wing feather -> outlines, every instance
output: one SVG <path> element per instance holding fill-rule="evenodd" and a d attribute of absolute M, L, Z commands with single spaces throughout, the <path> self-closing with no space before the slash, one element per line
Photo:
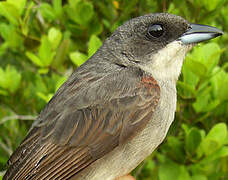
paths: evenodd
<path fill-rule="evenodd" d="M 31 180 L 54 179 L 69 179 L 95 161 L 111 151 L 121 143 L 128 141 L 144 128 L 151 117 L 157 105 L 160 95 L 160 91 L 158 86 L 153 78 L 145 78 L 146 75 L 138 69 L 128 69 L 122 68 L 105 76 L 102 75 L 95 77 L 93 73 L 85 72 L 80 70 L 69 79 L 58 91 L 42 112 L 25 139 L 11 157 L 9 161 L 9 168 L 3 179 Z"/>

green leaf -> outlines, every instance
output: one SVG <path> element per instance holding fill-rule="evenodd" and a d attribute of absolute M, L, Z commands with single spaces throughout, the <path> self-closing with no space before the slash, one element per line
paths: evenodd
<path fill-rule="evenodd" d="M 156 167 L 156 166 L 155 162 L 151 160 L 147 160 L 145 167 L 146 169 L 150 170 Z"/>
<path fill-rule="evenodd" d="M 193 107 L 196 112 L 208 112 L 208 106 L 210 102 L 211 98 L 211 96 L 209 92 L 211 91 L 211 88 L 207 87 L 209 88 L 207 88 L 203 91 L 198 94 L 197 94 L 196 98 L 197 98 L 195 102 L 193 103 Z"/>
<path fill-rule="evenodd" d="M 90 38 L 88 46 L 88 56 L 90 57 L 99 49 L 102 44 L 101 40 L 96 36 L 94 35 L 93 34 Z"/>
<path fill-rule="evenodd" d="M 216 100 L 211 100 L 208 105 L 205 109 L 205 112 L 209 112 L 216 108 L 216 106 L 217 108 L 220 103 L 221 103 L 219 99 L 214 99 Z"/>
<path fill-rule="evenodd" d="M 70 7 L 72 7 L 72 8 L 76 6 L 76 4 L 80 2 L 82 0 L 68 0 L 69 2 Z"/>
<path fill-rule="evenodd" d="M 15 68 L 8 65 L 5 71 L 1 68 L 0 69 L 0 87 L 2 87 L 2 88 L 7 90 L 11 93 L 13 93 L 19 88 L 21 81 L 21 75 Z M 4 93 L 3 91 L 2 93 Z"/>
<path fill-rule="evenodd" d="M 18 21 L 20 17 L 19 11 L 18 10 L 16 6 L 10 3 L 6 2 L 0 2 L 0 15 L 1 15 L 8 19 L 8 21 L 14 25 L 18 25 Z"/>
<path fill-rule="evenodd" d="M 77 23 L 82 25 L 86 26 L 91 19 L 92 19 L 94 12 L 93 8 L 93 4 L 89 2 L 85 1 L 76 1 L 76 3 L 71 5 L 71 7 L 67 8 L 67 12 L 71 19 Z"/>
<path fill-rule="evenodd" d="M 179 165 L 175 163 L 170 161 L 166 161 L 164 164 L 163 162 L 159 168 L 159 170 L 158 174 L 159 180 L 184 180 L 182 179 L 187 180 L 191 180 L 190 177 L 190 176 L 185 166 L 179 166 Z"/>
<path fill-rule="evenodd" d="M 48 68 L 42 68 L 38 70 L 38 73 L 41 74 L 47 74 L 49 70 Z"/>
<path fill-rule="evenodd" d="M 60 78 L 59 78 L 56 84 L 55 90 L 57 91 L 60 87 L 67 79 L 68 78 L 64 76 Z"/>
<path fill-rule="evenodd" d="M 201 134 L 199 130 L 195 128 L 191 128 L 187 135 L 186 134 L 186 139 L 185 143 L 186 142 L 185 146 L 187 151 L 191 154 L 193 155 L 196 151 L 198 147 L 201 142 Z"/>
<path fill-rule="evenodd" d="M 215 160 L 220 158 L 227 157 L 228 155 L 228 148 L 227 146 L 223 146 L 225 147 L 222 147 L 216 151 L 212 154 L 211 154 L 205 158 L 201 161 L 200 160 L 200 164 L 205 164 L 210 163 Z"/>
<path fill-rule="evenodd" d="M 211 154 L 217 150 L 225 143 L 227 136 L 227 127 L 225 123 L 218 123 L 213 127 L 205 138 L 202 142 L 200 146 L 200 147 L 203 151 L 206 156 L 207 154 L 207 156 Z"/>
<path fill-rule="evenodd" d="M 21 78 L 22 78 L 20 73 L 13 67 L 9 66 L 7 66 L 6 71 L 6 75 L 8 86 L 8 90 L 12 93 L 14 93 L 19 87 L 21 82 Z"/>
<path fill-rule="evenodd" d="M 18 30 L 17 29 L 14 25 L 10 24 L 9 25 L 4 23 L 1 23 L 0 26 L 0 30 L 1 28 L 0 34 L 4 39 L 8 45 L 12 48 L 16 48 L 24 46 L 23 45 L 23 41 L 22 37 L 18 34 Z"/>
<path fill-rule="evenodd" d="M 196 87 L 199 81 L 199 77 L 192 72 L 188 66 L 188 62 L 187 64 L 188 59 L 187 59 L 184 64 L 182 70 L 183 78 L 183 82 L 179 81 L 177 82 L 178 92 L 183 98 L 191 98 L 195 97 L 196 91 Z"/>
<path fill-rule="evenodd" d="M 210 0 L 210 2 L 209 4 L 207 0 L 205 0 L 201 1 L 201 2 L 208 11 L 211 11 L 215 10 L 219 3 L 223 1 L 221 0 Z"/>
<path fill-rule="evenodd" d="M 70 53 L 70 58 L 73 63 L 78 66 L 79 66 L 85 62 L 88 58 L 85 54 L 78 52 L 72 52 L 74 53 Z"/>
<path fill-rule="evenodd" d="M 51 1 L 53 2 L 53 8 L 55 12 L 56 15 L 60 18 L 62 14 L 63 10 L 62 5 L 62 0 L 55 0 Z"/>
<path fill-rule="evenodd" d="M 197 61 L 191 60 L 193 59 L 188 58 L 185 62 L 187 63 L 185 63 L 187 67 L 187 68 L 199 77 L 203 77 L 205 76 L 207 72 L 207 68 L 201 63 Z"/>
<path fill-rule="evenodd" d="M 186 99 L 188 98 L 192 98 L 196 93 L 195 88 L 190 85 L 180 81 L 177 82 L 178 93 L 181 97 Z"/>
<path fill-rule="evenodd" d="M 7 0 L 7 2 L 15 6 L 16 6 L 19 11 L 20 16 L 21 15 L 25 7 L 27 0 L 15 0 L 17 1 L 13 0 Z"/>
<path fill-rule="evenodd" d="M 63 66 L 62 65 L 67 58 L 66 58 L 69 48 L 70 44 L 70 40 L 68 39 L 66 39 L 62 41 L 60 45 L 57 49 L 56 55 L 52 63 L 52 67 L 56 68 L 57 70 L 58 68 L 58 71 L 64 70 Z"/>
<path fill-rule="evenodd" d="M 193 60 L 198 62 L 205 66 L 207 69 L 207 73 L 211 72 L 214 67 L 218 64 L 220 57 L 220 56 L 223 51 L 224 50 L 221 50 L 218 44 L 211 42 L 213 43 L 204 44 L 206 45 L 196 47 L 193 51 L 189 57 Z M 206 70 L 203 67 L 204 71 Z M 198 70 L 197 71 L 198 73 Z"/>
<path fill-rule="evenodd" d="M 180 168 L 180 173 L 178 179 L 179 180 L 191 180 L 190 176 L 188 171 L 184 165 L 181 165 Z"/>
<path fill-rule="evenodd" d="M 196 174 L 198 175 L 193 175 L 192 178 L 192 180 L 209 180 L 206 178 L 208 177 L 202 174 Z"/>
<path fill-rule="evenodd" d="M 47 95 L 41 92 L 37 92 L 37 96 L 39 97 L 46 102 L 46 103 L 50 101 L 50 100 L 53 96 L 53 94 L 49 93 L 51 94 L 47 94 Z"/>
<path fill-rule="evenodd" d="M 39 57 L 42 62 L 42 65 L 43 63 L 44 67 L 48 67 L 52 62 L 55 55 L 55 52 L 52 52 L 52 50 L 51 43 L 49 41 L 47 36 L 43 36 L 41 40 L 41 46 L 39 48 Z"/>
<path fill-rule="evenodd" d="M 184 83 L 190 85 L 194 90 L 195 88 L 195 87 L 199 81 L 199 77 L 198 77 L 192 72 L 188 66 L 189 64 L 187 62 L 188 59 L 187 59 L 184 64 L 182 70 L 183 75 Z"/>
<path fill-rule="evenodd" d="M 171 162 L 167 162 L 162 164 L 161 165 L 159 168 L 158 177 L 159 175 L 159 180 L 177 180 L 179 175 L 180 170 L 179 166 L 175 163 Z"/>
<path fill-rule="evenodd" d="M 0 26 L 1 31 L 0 32 L 1 37 L 4 38 L 4 39 L 6 42 L 9 38 L 9 32 L 11 28 L 10 27 L 10 26 L 5 23 L 1 23 Z"/>
<path fill-rule="evenodd" d="M 185 160 L 185 156 L 183 144 L 177 137 L 170 136 L 169 138 L 168 136 L 168 143 L 170 151 L 169 152 L 170 156 L 172 156 L 172 158 L 179 162 L 184 162 Z"/>
<path fill-rule="evenodd" d="M 76 19 L 78 20 L 79 24 L 84 24 L 90 21 L 91 20 L 94 13 L 93 8 L 93 4 L 89 2 L 83 1 L 82 1 L 76 5 L 76 9 L 78 10 L 76 14 Z"/>
<path fill-rule="evenodd" d="M 25 10 L 22 21 L 20 23 L 21 29 L 21 33 L 26 37 L 27 37 L 30 30 L 30 26 L 29 26 L 31 22 L 30 15 L 33 10 L 34 4 L 33 2 L 29 2 L 24 10 Z"/>
<path fill-rule="evenodd" d="M 42 67 L 44 66 L 42 62 L 39 57 L 38 57 L 34 54 L 28 51 L 27 50 L 26 55 L 29 59 L 30 60 L 36 65 Z"/>
<path fill-rule="evenodd" d="M 48 88 L 45 83 L 43 78 L 42 78 L 40 74 L 36 74 L 35 85 L 36 93 L 39 92 L 41 92 L 47 94 L 48 92 Z"/>
<path fill-rule="evenodd" d="M 50 20 L 50 21 L 55 20 L 56 17 L 54 9 L 52 8 L 50 4 L 46 3 L 41 3 L 40 8 L 41 13 L 44 18 Z"/>
<path fill-rule="evenodd" d="M 226 72 L 222 69 L 218 67 L 216 67 L 215 69 L 214 67 L 213 73 L 216 74 L 212 77 L 211 81 L 213 89 L 213 92 L 214 96 L 222 101 L 224 101 L 228 100 L 228 73 Z"/>
<path fill-rule="evenodd" d="M 98 21 L 98 18 L 94 18 L 89 25 L 89 30 L 88 28 L 89 35 L 97 35 L 101 33 L 103 29 L 103 28 L 102 24 Z"/>
<path fill-rule="evenodd" d="M 52 46 L 52 49 L 56 49 L 59 45 L 61 41 L 62 37 L 62 35 L 61 31 L 53 27 L 48 31 L 48 39 Z"/>

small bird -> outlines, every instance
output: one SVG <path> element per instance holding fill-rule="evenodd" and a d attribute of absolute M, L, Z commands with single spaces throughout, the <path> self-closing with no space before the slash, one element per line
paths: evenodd
<path fill-rule="evenodd" d="M 223 34 L 221 30 L 210 26 L 191 24 L 181 17 L 165 13 L 156 13 L 135 18 L 128 21 L 118 28 L 110 37 L 106 39 L 101 48 L 86 62 L 78 68 L 58 90 L 35 121 L 26 137 L 7 162 L 9 167 L 3 179 L 16 180 L 45 180 L 49 179 L 64 180 L 68 179 L 77 180 L 112 180 L 128 174 L 141 162 L 154 151 L 157 146 L 163 141 L 174 118 L 177 98 L 176 85 L 186 53 L 197 43 L 214 38 Z"/>

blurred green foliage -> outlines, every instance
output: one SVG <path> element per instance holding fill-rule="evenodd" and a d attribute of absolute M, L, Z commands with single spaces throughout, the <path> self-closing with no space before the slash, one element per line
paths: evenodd
<path fill-rule="evenodd" d="M 120 25 L 125 21 L 136 16 L 157 12 L 167 12 L 180 15 L 191 22 L 213 25 L 228 32 L 228 0 L 215 0 L 211 1 L 203 0 L 130 0 L 70 0 L 66 1 L 62 0 L 43 1 L 37 0 L 9 0 L 0 2 L 0 127 L 0 170 L 3 174 L 7 160 L 12 152 L 19 144 L 25 136 L 32 122 L 62 83 L 66 80 L 73 70 L 87 60 L 101 45 L 104 40 Z M 172 125 L 165 142 L 133 172 L 137 179 L 148 180 L 215 180 L 228 179 L 228 133 L 226 124 L 228 119 L 228 75 L 227 71 L 228 63 L 228 53 L 227 49 L 228 41 L 228 36 L 226 32 L 222 37 L 197 46 L 186 58 L 181 77 L 177 84 L 178 94 L 178 101 L 175 121 Z"/>

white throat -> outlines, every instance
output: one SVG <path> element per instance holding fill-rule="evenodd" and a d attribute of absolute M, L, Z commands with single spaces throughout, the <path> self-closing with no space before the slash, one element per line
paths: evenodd
<path fill-rule="evenodd" d="M 173 81 L 176 83 L 181 72 L 182 65 L 187 52 L 192 48 L 192 45 L 183 45 L 181 42 L 177 41 L 173 41 L 157 52 L 157 53 L 150 56 L 151 61 L 147 64 L 145 66 L 145 64 L 140 66 L 143 70 L 151 74 L 156 80 L 161 82 L 168 81 Z"/>

